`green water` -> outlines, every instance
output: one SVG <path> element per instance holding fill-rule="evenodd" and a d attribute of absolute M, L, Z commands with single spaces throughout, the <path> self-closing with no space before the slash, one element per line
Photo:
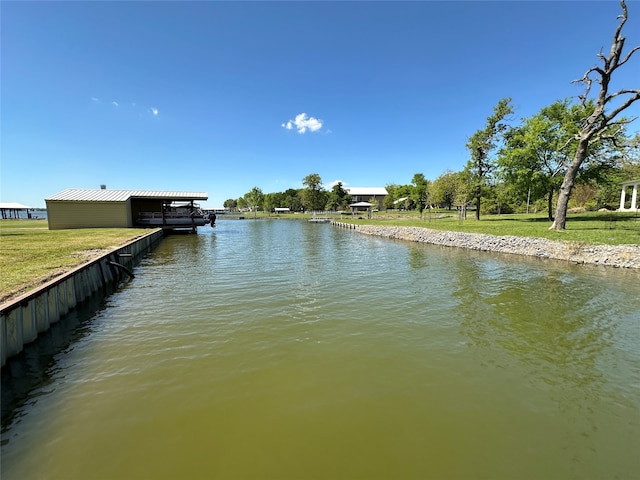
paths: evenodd
<path fill-rule="evenodd" d="M 3 432 L 2 479 L 579 479 L 640 479 L 640 284 L 637 273 L 390 241 L 320 224 L 286 220 L 244 221 L 220 220 L 216 229 L 202 228 L 198 234 L 169 237 L 135 270 L 136 276 L 108 298 L 105 305 L 82 325 L 83 333 L 54 358 L 41 384 L 32 389 Z"/>

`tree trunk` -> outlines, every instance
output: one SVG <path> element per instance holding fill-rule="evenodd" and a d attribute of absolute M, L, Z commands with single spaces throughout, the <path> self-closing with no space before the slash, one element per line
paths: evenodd
<path fill-rule="evenodd" d="M 551 186 L 548 195 L 548 219 L 551 221 L 555 220 L 554 219 L 552 212 L 553 212 L 553 196 L 554 190 L 553 186 Z"/>
<path fill-rule="evenodd" d="M 475 214 L 476 220 L 480 221 L 480 213 L 481 201 L 481 197 L 482 187 L 479 187 L 479 190 L 476 197 L 476 210 Z"/>
<path fill-rule="evenodd" d="M 589 138 L 582 138 L 579 143 L 571 163 L 568 168 L 559 191 L 558 201 L 556 206 L 555 217 L 552 224 L 548 230 L 565 230 L 567 209 L 569 198 L 578 172 L 580 167 L 587 156 L 589 142 Z"/>

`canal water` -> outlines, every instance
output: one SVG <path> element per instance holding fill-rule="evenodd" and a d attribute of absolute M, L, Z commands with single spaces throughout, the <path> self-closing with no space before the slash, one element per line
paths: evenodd
<path fill-rule="evenodd" d="M 42 379 L 27 392 L 3 429 L 2 479 L 510 479 L 638 479 L 640 468 L 640 293 L 638 273 L 386 240 L 324 225 L 295 220 L 219 220 L 217 228 L 202 227 L 197 235 L 170 236 L 135 269 L 135 276 L 106 299 L 97 312 L 78 322 L 78 334 L 49 361 Z M 38 376 L 23 365 L 23 376 Z"/>

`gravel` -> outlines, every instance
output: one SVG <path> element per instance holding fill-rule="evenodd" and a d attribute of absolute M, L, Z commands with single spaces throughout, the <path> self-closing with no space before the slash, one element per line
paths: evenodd
<path fill-rule="evenodd" d="M 335 225 L 353 229 L 360 233 L 394 239 L 417 242 L 491 252 L 524 255 L 542 258 L 564 260 L 574 263 L 600 265 L 622 268 L 640 269 L 640 245 L 633 244 L 625 245 L 593 245 L 582 242 L 564 242 L 532 237 L 502 236 L 435 230 L 419 227 L 407 227 L 343 224 L 337 223 Z"/>

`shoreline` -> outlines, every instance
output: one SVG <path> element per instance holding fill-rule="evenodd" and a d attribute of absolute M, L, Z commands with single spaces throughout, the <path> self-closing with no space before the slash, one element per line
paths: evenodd
<path fill-rule="evenodd" d="M 640 269 L 640 245 L 631 244 L 623 245 L 594 245 L 581 242 L 564 242 L 535 237 L 499 236 L 484 234 L 434 230 L 422 227 L 382 226 L 344 224 L 347 228 L 351 228 L 360 233 L 393 239 L 490 252 L 512 254 L 567 261 L 577 264 L 585 264 L 598 265 L 617 268 Z M 334 222 L 338 226 L 344 226 L 339 222 Z"/>

